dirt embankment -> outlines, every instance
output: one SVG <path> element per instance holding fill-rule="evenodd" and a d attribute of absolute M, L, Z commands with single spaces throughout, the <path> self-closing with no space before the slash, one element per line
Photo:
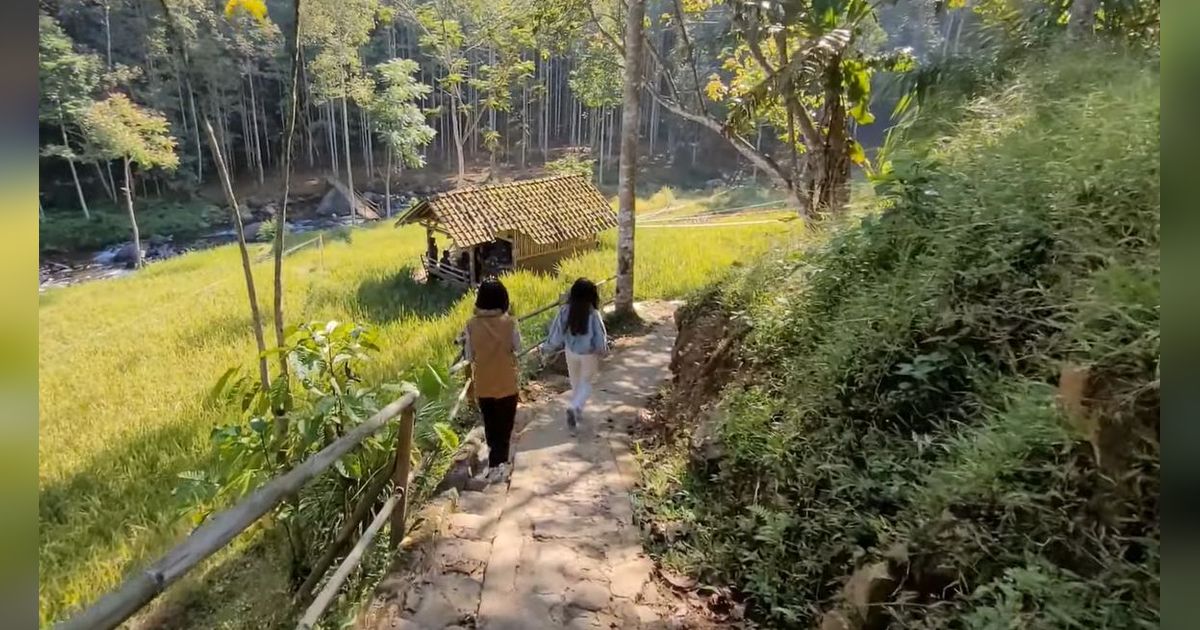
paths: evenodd
<path fill-rule="evenodd" d="M 653 444 L 665 444 L 681 436 L 688 436 L 691 442 L 691 454 L 694 463 L 702 466 L 720 459 L 720 446 L 715 437 L 715 417 L 713 409 L 722 391 L 737 375 L 741 366 L 740 345 L 750 327 L 742 320 L 734 317 L 723 308 L 716 294 L 710 294 L 690 302 L 677 310 L 674 317 L 677 333 L 670 364 L 673 379 L 671 387 L 662 394 L 652 412 L 641 425 L 642 438 Z"/>

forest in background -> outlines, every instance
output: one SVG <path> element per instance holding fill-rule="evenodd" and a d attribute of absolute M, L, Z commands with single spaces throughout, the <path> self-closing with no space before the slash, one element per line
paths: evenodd
<path fill-rule="evenodd" d="M 388 172 L 401 179 L 414 168 L 450 175 L 450 183 L 505 168 L 521 173 L 557 159 L 561 168 L 590 170 L 602 188 L 615 185 L 620 103 L 622 3 L 609 1 L 439 0 L 432 2 L 377 0 L 307 0 L 300 5 L 302 26 L 296 36 L 291 2 L 59 0 L 41 2 L 41 197 L 45 240 L 54 221 L 122 207 L 123 169 L 92 122 L 94 105 L 112 94 L 124 94 L 174 141 L 164 157 L 131 164 L 132 197 L 167 217 L 163 231 L 185 231 L 223 216 L 194 200 L 220 200 L 215 163 L 203 133 L 208 117 L 235 182 L 279 198 L 290 91 L 289 38 L 300 38 L 299 86 L 294 168 L 312 173 L 331 174 L 357 189 L 381 189 Z M 699 186 L 713 179 L 729 182 L 797 170 L 789 143 L 805 153 L 805 140 L 779 104 L 750 93 L 777 63 L 755 64 L 753 56 L 783 56 L 763 34 L 759 45 L 747 46 L 741 35 L 769 28 L 734 3 L 676 1 L 648 3 L 645 35 L 648 50 L 639 134 L 645 163 L 654 171 L 645 184 Z M 865 19 L 852 15 L 867 3 L 829 2 L 832 19 L 812 22 L 861 66 L 847 90 L 853 100 L 849 119 L 869 146 L 879 145 L 900 91 L 885 95 L 877 123 L 866 105 L 894 68 L 964 54 L 972 48 L 978 15 L 965 3 L 883 2 Z M 394 59 L 410 60 L 415 102 L 432 133 L 394 140 L 384 68 Z M 190 58 L 191 78 L 161 10 L 170 6 Z M 101 229 L 102 218 L 68 224 L 72 230 Z M 404 159 L 389 160 L 396 146 L 409 142 L 411 151 Z M 738 111 L 743 93 L 755 105 L 747 112 Z M 786 44 L 796 52 L 806 50 L 803 37 Z M 805 96 L 819 111 L 820 89 Z M 853 20 L 855 25 L 843 41 L 841 31 Z"/>

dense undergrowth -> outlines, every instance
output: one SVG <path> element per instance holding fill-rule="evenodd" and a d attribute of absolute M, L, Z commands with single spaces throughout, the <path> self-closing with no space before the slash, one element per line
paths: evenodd
<path fill-rule="evenodd" d="M 132 239 L 129 218 L 126 208 L 107 205 L 92 208 L 91 218 L 86 218 L 77 211 L 58 210 L 48 211 L 47 216 L 39 222 L 39 246 L 42 253 L 69 253 L 92 252 Z M 227 220 L 227 212 L 216 206 L 190 203 L 157 202 L 137 205 L 136 210 L 141 238 L 170 237 L 182 242 L 201 237 Z"/>
<path fill-rule="evenodd" d="M 856 626 L 999 628 L 1129 628 L 1158 626 L 1159 84 L 1156 64 L 1121 51 L 1060 52 L 1017 68 L 999 86 L 975 96 L 945 95 L 938 112 L 960 111 L 955 119 L 924 120 L 909 130 L 893 160 L 894 172 L 877 190 L 885 210 L 853 224 L 833 229 L 822 243 L 773 255 L 691 301 L 680 329 L 718 315 L 737 336 L 734 365 L 708 405 L 696 405 L 693 390 L 668 407 L 682 426 L 712 426 L 710 444 L 692 434 L 692 457 L 684 457 L 685 434 L 658 446 L 638 498 L 640 518 L 657 534 L 651 542 L 666 564 L 709 581 L 731 584 L 745 597 L 752 616 L 774 627 L 811 627 L 835 612 Z M 846 601 L 843 582 L 866 567 L 877 567 L 867 612 Z"/>

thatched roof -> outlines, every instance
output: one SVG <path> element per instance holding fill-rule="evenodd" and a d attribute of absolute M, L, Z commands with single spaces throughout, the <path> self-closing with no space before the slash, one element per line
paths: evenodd
<path fill-rule="evenodd" d="M 399 218 L 397 225 L 428 220 L 433 222 L 450 235 L 458 247 L 469 247 L 494 240 L 497 234 L 510 230 L 522 233 L 538 243 L 547 245 L 590 236 L 616 226 L 615 215 L 609 204 L 596 188 L 583 176 L 568 175 L 508 183 L 441 193 L 418 203 Z"/>

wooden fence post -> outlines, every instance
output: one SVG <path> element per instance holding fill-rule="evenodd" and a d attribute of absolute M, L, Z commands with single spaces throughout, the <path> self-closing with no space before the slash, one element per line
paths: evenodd
<path fill-rule="evenodd" d="M 401 412 L 401 421 L 397 438 L 396 462 L 393 474 L 396 495 L 399 496 L 399 501 L 391 516 L 391 532 L 389 544 L 389 549 L 396 549 L 404 538 L 406 514 L 408 501 L 408 482 L 411 466 L 411 453 L 413 441 L 413 431 L 416 405 L 415 404 Z"/>

